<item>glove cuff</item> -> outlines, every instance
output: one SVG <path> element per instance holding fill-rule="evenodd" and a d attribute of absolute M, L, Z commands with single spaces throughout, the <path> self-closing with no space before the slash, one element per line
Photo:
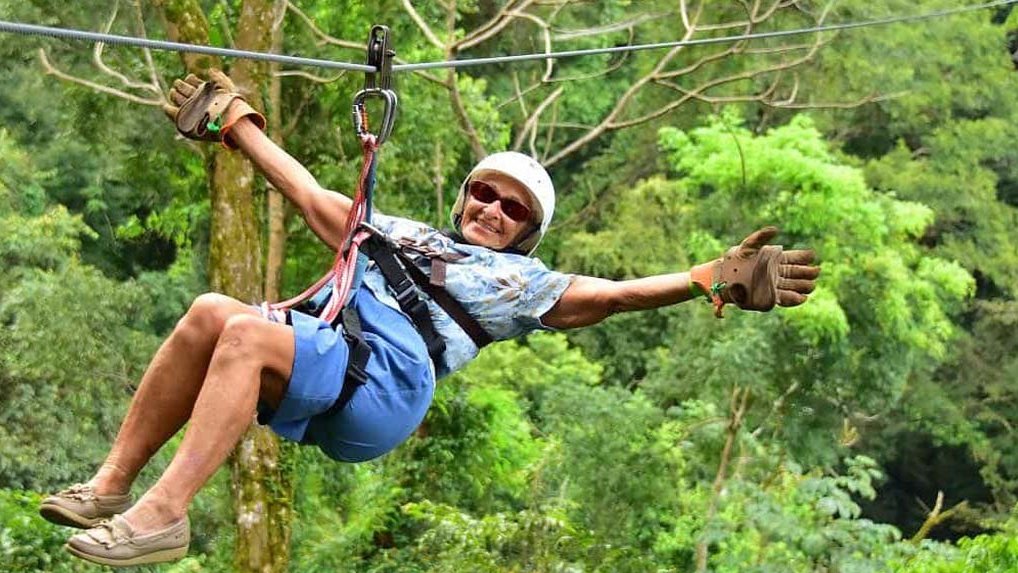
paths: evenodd
<path fill-rule="evenodd" d="M 235 126 L 238 121 L 245 117 L 249 118 L 260 130 L 264 131 L 266 124 L 265 117 L 244 100 L 240 97 L 236 97 L 223 114 L 221 131 L 222 143 L 227 149 L 233 150 L 237 149 L 237 145 L 229 135 L 230 130 Z"/>
<path fill-rule="evenodd" d="M 715 316 L 722 319 L 722 307 L 727 301 L 722 296 L 722 290 L 725 285 L 720 280 L 722 260 L 718 259 L 713 261 L 695 266 L 689 271 L 690 277 L 690 290 L 696 295 L 702 295 L 714 306 Z"/>

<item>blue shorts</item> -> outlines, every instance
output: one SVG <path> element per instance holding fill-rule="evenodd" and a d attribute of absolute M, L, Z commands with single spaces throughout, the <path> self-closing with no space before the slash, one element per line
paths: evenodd
<path fill-rule="evenodd" d="M 289 311 L 295 335 L 295 354 L 292 373 L 286 393 L 276 411 L 259 404 L 259 422 L 268 424 L 278 434 L 291 440 L 314 444 L 333 459 L 349 462 L 365 461 L 385 454 L 407 439 L 420 424 L 432 400 L 435 384 L 434 372 L 424 341 L 410 320 L 402 313 L 380 302 L 367 287 L 362 286 L 351 301 L 359 312 L 364 338 L 372 350 L 367 366 L 368 381 L 357 389 L 345 407 L 337 412 L 326 413 L 338 397 L 343 385 L 349 352 L 348 346 L 341 333 L 319 318 L 297 311 Z"/>

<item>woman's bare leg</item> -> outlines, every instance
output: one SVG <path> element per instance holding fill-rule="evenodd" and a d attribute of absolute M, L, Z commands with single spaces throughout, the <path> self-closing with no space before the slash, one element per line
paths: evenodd
<path fill-rule="evenodd" d="M 180 429 L 190 416 L 206 375 L 213 352 L 228 319 L 234 316 L 260 316 L 257 310 L 232 298 L 216 294 L 206 294 L 198 297 L 167 339 L 163 343 L 147 368 L 108 456 L 91 481 L 99 495 L 125 493 L 148 460 Z"/>
<path fill-rule="evenodd" d="M 225 461 L 252 421 L 259 398 L 276 408 L 283 397 L 290 377 L 294 354 L 294 335 L 291 327 L 270 322 L 258 316 L 237 315 L 228 319 L 218 340 L 180 447 L 169 466 L 157 482 L 124 516 L 138 533 L 157 530 L 185 517 L 188 506 L 196 493 Z"/>

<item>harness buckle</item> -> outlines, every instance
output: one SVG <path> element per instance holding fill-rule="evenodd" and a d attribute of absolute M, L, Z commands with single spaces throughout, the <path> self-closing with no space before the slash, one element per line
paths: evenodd
<path fill-rule="evenodd" d="M 421 302 L 419 296 L 417 296 L 417 290 L 415 285 L 410 281 L 408 280 L 404 282 L 405 287 L 395 294 L 395 298 L 400 307 L 405 309 L 412 304 L 415 306 Z"/>
<path fill-rule="evenodd" d="M 369 379 L 369 375 L 365 368 L 367 360 L 349 360 L 347 365 L 346 376 L 349 380 L 351 382 L 357 385 L 364 385 Z M 365 364 L 361 364 L 362 361 Z"/>
<path fill-rule="evenodd" d="M 376 227 L 366 221 L 361 221 L 358 225 L 357 229 L 366 231 L 374 237 L 376 237 L 384 239 L 388 238 L 386 234 Z"/>

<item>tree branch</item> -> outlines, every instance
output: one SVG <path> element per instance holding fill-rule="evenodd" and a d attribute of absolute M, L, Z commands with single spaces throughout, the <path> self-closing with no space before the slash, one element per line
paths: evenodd
<path fill-rule="evenodd" d="M 688 8 L 686 4 L 686 0 L 680 0 L 680 13 L 683 24 L 687 35 L 691 34 L 692 28 L 688 12 Z"/>
<path fill-rule="evenodd" d="M 945 511 L 941 511 L 944 499 L 944 495 L 942 491 L 938 491 L 934 508 L 928 514 L 926 519 L 919 529 L 910 540 L 913 545 L 919 545 L 928 535 L 933 528 L 951 517 L 951 516 L 967 506 L 967 501 L 963 501 L 951 508 Z"/>
<path fill-rule="evenodd" d="M 447 70 L 446 80 L 443 85 L 449 90 L 451 103 L 453 111 L 467 138 L 474 156 L 478 161 L 487 155 L 486 151 L 465 107 L 458 85 L 458 73 L 455 67 Z M 454 37 L 457 13 L 454 0 L 446 8 L 446 31 L 450 38 Z M 445 47 L 445 60 L 454 60 L 457 52 L 454 44 Z"/>
<path fill-rule="evenodd" d="M 52 65 L 49 60 L 44 49 L 40 48 L 39 53 L 40 60 L 46 74 L 55 76 L 59 79 L 88 87 L 93 90 L 112 95 L 138 104 L 161 107 L 165 100 L 161 97 L 157 99 L 146 99 L 124 91 L 70 75 L 59 70 Z"/>
<path fill-rule="evenodd" d="M 872 94 L 853 101 L 843 102 L 822 102 L 800 103 L 792 103 L 772 102 L 765 100 L 761 100 L 761 104 L 771 107 L 783 109 L 849 109 L 859 107 L 868 104 L 902 97 L 910 92 L 906 91 L 883 95 Z"/>
<path fill-rule="evenodd" d="M 702 57 L 695 62 L 681 69 L 668 72 L 663 72 L 655 75 L 654 80 L 668 79 L 690 74 L 698 70 L 705 65 L 725 58 L 738 53 L 741 43 L 735 43 L 728 48 Z"/>
<path fill-rule="evenodd" d="M 457 82 L 457 76 L 454 70 L 450 69 L 448 76 L 448 85 L 454 112 L 467 135 L 471 148 L 476 160 L 483 159 L 487 154 L 474 126 L 464 106 Z"/>
<path fill-rule="evenodd" d="M 742 53 L 757 55 L 783 53 L 802 50 L 806 50 L 812 48 L 812 43 L 808 44 L 784 45 L 771 48 L 755 48 L 751 49 L 749 48 L 742 50 Z"/>
<path fill-rule="evenodd" d="M 663 70 L 685 46 L 676 46 L 667 52 L 653 69 L 630 86 L 603 120 L 596 127 L 567 145 L 561 150 L 547 160 L 546 166 L 551 166 L 613 128 L 615 120 L 626 108 L 638 92 Z M 690 39 L 696 31 L 695 25 L 701 13 L 699 8 L 691 20 L 688 14 L 685 0 L 681 0 L 681 6 L 686 32 L 682 37 L 683 41 Z"/>
<path fill-rule="evenodd" d="M 291 111 L 289 119 L 286 125 L 281 128 L 281 138 L 285 140 L 294 132 L 303 113 L 306 108 L 310 103 L 313 98 L 313 93 L 309 90 L 304 90 L 301 100 L 295 109 Z M 342 146 L 340 145 L 339 150 L 342 154 Z M 339 129 L 338 124 L 336 129 Z"/>
<path fill-rule="evenodd" d="M 808 61 L 813 58 L 821 46 L 827 43 L 818 35 L 813 47 L 809 53 L 800 58 L 764 68 L 743 72 L 712 80 L 691 90 L 687 90 L 669 82 L 656 81 L 660 85 L 665 85 L 683 94 L 681 98 L 673 101 L 654 111 L 634 119 L 609 125 L 607 129 L 622 129 L 644 123 L 660 117 L 670 112 L 689 99 L 694 98 L 710 101 L 706 96 L 700 96 L 706 91 L 717 86 L 743 80 L 750 79 L 765 74 L 796 67 Z M 741 99 L 731 101 L 746 101 Z M 747 97 L 745 96 L 732 96 L 736 97 Z"/>
<path fill-rule="evenodd" d="M 439 49 L 446 50 L 446 44 L 439 39 L 421 17 L 409 0 L 403 0 L 403 5 L 405 10 L 430 43 Z"/>
<path fill-rule="evenodd" d="M 730 462 L 732 449 L 740 431 L 748 405 L 751 391 L 747 388 L 734 387 L 730 401 L 730 415 L 726 429 L 726 437 L 714 482 L 712 488 L 712 493 L 703 523 L 706 529 L 716 514 L 718 502 L 725 483 L 727 479 L 727 468 Z M 697 543 L 695 552 L 696 558 L 696 572 L 701 573 L 706 572 L 708 555 L 707 541 L 702 540 Z"/>
<path fill-rule="evenodd" d="M 592 28 L 559 31 L 555 32 L 553 37 L 555 41 L 564 41 L 627 30 L 631 31 L 636 27 L 644 23 L 672 16 L 674 12 L 664 12 L 643 14 L 626 21 L 618 22 Z"/>
<path fill-rule="evenodd" d="M 357 50 L 363 53 L 366 49 L 365 44 L 336 38 L 324 32 L 316 25 L 312 19 L 290 1 L 287 1 L 287 9 L 297 15 L 298 17 L 311 31 L 319 39 L 318 44 L 334 45 L 343 48 Z M 443 80 L 429 73 L 425 70 L 415 70 L 414 73 L 434 83 L 445 85 Z M 394 61 L 401 64 L 407 61 L 396 57 Z M 312 79 L 309 75 L 307 79 Z M 314 77 L 321 79 L 317 76 Z"/>
<path fill-rule="evenodd" d="M 548 78 L 544 83 L 551 83 L 576 81 L 593 79 L 599 77 L 606 76 L 621 68 L 629 59 L 631 52 L 626 51 L 618 58 L 616 62 L 604 70 L 597 72 L 592 72 L 588 74 L 584 74 L 560 78 Z M 629 30 L 630 34 L 626 44 L 627 46 L 632 44 L 635 37 L 635 29 L 631 28 Z"/>
<path fill-rule="evenodd" d="M 609 75 L 622 67 L 629 60 L 630 52 L 624 52 L 616 62 L 604 70 L 587 74 L 558 78 L 550 77 L 552 69 L 550 59 L 547 72 L 542 78 L 525 89 L 521 90 L 519 83 L 519 77 L 517 72 L 513 70 L 513 83 L 515 91 L 515 95 L 509 99 L 500 103 L 496 106 L 498 110 L 519 100 L 524 118 L 528 115 L 523 97 L 547 84 L 587 80 Z M 631 46 L 635 33 L 634 29 L 630 29 L 630 37 L 627 44 Z"/>
<path fill-rule="evenodd" d="M 543 20 L 536 16 L 530 14 L 519 12 L 514 12 L 513 15 L 522 18 L 530 20 L 538 25 L 542 32 L 544 38 L 545 52 L 547 54 L 552 52 L 552 40 L 548 24 Z M 554 70 L 555 58 L 549 58 L 545 60 L 546 64 L 546 71 L 541 81 L 545 82 L 549 80 Z"/>
<path fill-rule="evenodd" d="M 770 411 L 767 416 L 755 430 L 750 435 L 755 438 L 759 436 L 763 429 L 767 420 L 772 416 L 780 412 L 786 401 L 799 387 L 799 381 L 796 381 L 791 384 L 781 396 L 774 400 Z"/>
<path fill-rule="evenodd" d="M 540 156 L 542 161 L 547 158 L 547 153 L 549 149 L 551 149 L 556 127 L 558 126 L 558 120 L 559 106 L 560 102 L 556 100 L 553 105 L 551 121 L 546 124 L 545 125 L 546 134 L 545 135 L 544 150 Z M 537 157 L 536 149 L 533 157 Z"/>
<path fill-rule="evenodd" d="M 515 93 L 514 97 L 495 107 L 499 109 L 518 100 L 521 113 L 524 118 L 529 117 L 525 101 L 523 96 L 530 91 L 541 84 L 536 84 L 528 88 L 526 92 L 521 91 L 518 72 L 514 69 L 512 75 L 514 89 Z"/>
<path fill-rule="evenodd" d="M 526 121 L 524 125 L 513 144 L 512 150 L 518 150 L 522 147 L 523 143 L 529 132 L 536 130 L 540 116 L 545 109 L 562 95 L 564 88 L 560 86 L 550 94 L 536 107 L 534 111 Z"/>
<path fill-rule="evenodd" d="M 523 11 L 531 5 L 534 0 L 524 0 L 519 6 L 515 6 L 515 0 L 510 0 L 494 17 L 487 22 L 468 34 L 461 40 L 453 44 L 457 52 L 471 48 L 480 44 L 502 31 L 517 16 L 522 15 Z"/>
<path fill-rule="evenodd" d="M 546 165 L 551 166 L 608 132 L 636 126 L 662 117 L 692 99 L 714 103 L 723 103 L 729 101 L 758 101 L 767 106 L 793 109 L 821 107 L 853 107 L 894 96 L 869 96 L 853 102 L 817 103 L 795 103 L 798 93 L 798 81 L 794 84 L 790 95 L 782 100 L 776 98 L 779 77 L 761 94 L 730 96 L 711 96 L 709 91 L 719 86 L 753 78 L 801 65 L 814 57 L 818 50 L 833 40 L 817 33 L 815 41 L 809 44 L 793 44 L 747 51 L 748 41 L 737 42 L 726 49 L 712 53 L 681 69 L 664 71 L 684 46 L 676 47 L 662 57 L 651 72 L 637 79 L 617 100 L 614 106 L 599 123 L 563 147 L 546 161 Z M 700 24 L 705 2 L 679 1 L 679 12 L 685 31 L 682 39 L 687 40 L 704 31 L 738 28 L 749 34 L 756 25 L 774 17 L 778 10 L 795 6 L 794 0 L 739 0 L 746 17 L 740 21 Z M 712 63 L 733 55 L 745 52 L 760 55 L 803 52 L 807 54 L 777 64 L 708 81 L 692 89 L 685 89 L 667 80 L 692 73 Z M 637 117 L 625 120 L 621 119 L 636 99 L 636 95 L 646 88 L 648 84 L 660 85 L 679 92 L 679 97 Z M 832 7 L 832 2 L 827 2 L 815 18 L 818 24 L 823 22 Z M 518 92 L 517 97 L 521 97 L 537 86 Z"/>
<path fill-rule="evenodd" d="M 339 39 L 325 33 L 314 23 L 312 19 L 290 1 L 287 1 L 286 9 L 297 15 L 300 20 L 311 30 L 314 35 L 318 37 L 320 44 L 328 44 L 338 46 L 344 48 L 357 50 L 363 52 L 366 48 L 366 44 Z"/>
<path fill-rule="evenodd" d="M 300 77 L 316 83 L 323 84 L 333 83 L 343 77 L 346 73 L 346 71 L 342 71 L 338 73 L 333 77 L 324 77 L 300 70 L 284 70 L 273 73 L 277 77 Z"/>
<path fill-rule="evenodd" d="M 103 52 L 106 44 L 102 42 L 97 42 L 93 49 L 93 62 L 98 69 L 104 73 L 120 81 L 125 87 L 135 89 L 141 89 L 162 95 L 158 84 L 145 83 L 132 80 L 125 75 L 109 67 L 103 60 Z M 110 17 L 104 26 L 102 32 L 108 34 L 112 28 L 112 26 L 116 19 L 119 11 L 119 2 L 117 2 Z"/>
<path fill-rule="evenodd" d="M 151 52 L 150 48 L 143 48 L 142 53 L 144 57 L 146 65 L 149 71 L 151 84 L 157 87 L 158 91 L 163 98 L 168 91 L 156 67 Z M 142 8 L 139 0 L 133 0 L 134 9 L 135 25 L 136 32 L 140 38 L 147 38 L 147 34 L 144 23 Z"/>

